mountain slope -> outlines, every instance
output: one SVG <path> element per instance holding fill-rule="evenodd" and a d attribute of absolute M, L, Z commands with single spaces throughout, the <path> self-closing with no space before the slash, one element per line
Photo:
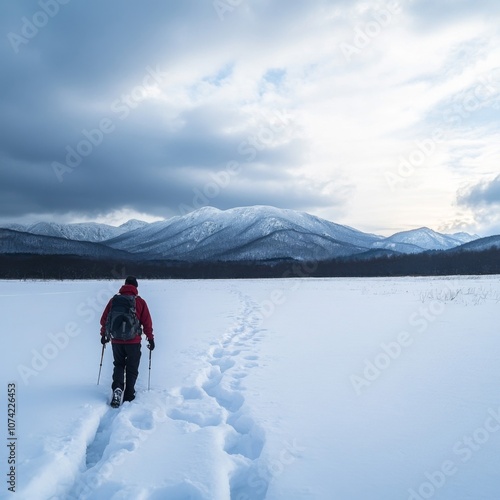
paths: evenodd
<path fill-rule="evenodd" d="M 466 241 L 470 241 L 475 237 L 462 233 L 455 235 L 447 235 L 436 232 L 426 227 L 423 227 L 418 229 L 400 232 L 393 235 L 380 242 L 375 243 L 373 247 L 395 250 L 405 253 L 417 253 L 428 250 L 447 250 L 458 246 L 462 244 Z"/>
<path fill-rule="evenodd" d="M 453 251 L 481 251 L 488 250 L 494 248 L 500 248 L 500 235 L 496 235 L 475 240 L 462 245 L 452 250 Z"/>
<path fill-rule="evenodd" d="M 470 242 L 481 238 L 480 236 L 476 234 L 472 235 L 464 232 L 458 232 L 460 233 L 455 233 L 448 236 L 450 236 L 458 241 L 462 244 L 468 243 Z"/>
<path fill-rule="evenodd" d="M 143 259 L 165 259 L 194 262 L 221 261 L 259 261 L 292 259 L 306 261 L 330 260 L 339 257 L 348 257 L 374 251 L 390 252 L 394 254 L 415 254 L 430 250 L 449 250 L 477 238 L 465 233 L 446 235 L 424 228 L 397 233 L 387 238 L 367 233 L 302 212 L 266 206 L 236 208 L 224 211 L 211 207 L 205 207 L 185 215 L 154 223 L 132 220 L 118 227 L 94 223 L 63 224 L 39 223 L 28 225 L 11 224 L 9 228 L 23 234 L 23 238 L 4 235 L 4 243 L 0 245 L 0 252 L 7 253 L 13 249 L 15 253 L 61 254 L 66 253 L 80 254 L 80 248 L 84 255 L 107 255 L 102 247 L 124 252 L 128 255 Z M 101 248 L 71 246 L 69 242 L 101 243 Z"/>
<path fill-rule="evenodd" d="M 83 257 L 100 258 L 128 258 L 133 257 L 127 252 L 113 249 L 102 244 L 89 242 L 70 240 L 58 237 L 37 235 L 8 229 L 0 229 L 0 254 L 26 254 L 49 255 L 75 255 Z"/>
<path fill-rule="evenodd" d="M 5 226 L 5 228 L 27 233 L 43 236 L 49 236 L 63 238 L 76 241 L 101 242 L 149 224 L 143 221 L 131 220 L 118 227 L 99 223 L 91 222 L 68 224 L 61 224 L 50 222 L 40 222 L 28 225 L 14 224 Z"/>
<path fill-rule="evenodd" d="M 133 252 L 146 252 L 155 257 L 186 260 L 225 260 L 291 258 L 304 260 L 333 257 L 358 253 L 370 248 L 374 242 L 379 241 L 381 237 L 365 233 L 318 218 L 305 213 L 278 209 L 271 207 L 260 206 L 256 207 L 239 208 L 223 211 L 209 207 L 203 208 L 184 216 L 162 221 L 123 235 L 105 242 L 108 246 Z"/>

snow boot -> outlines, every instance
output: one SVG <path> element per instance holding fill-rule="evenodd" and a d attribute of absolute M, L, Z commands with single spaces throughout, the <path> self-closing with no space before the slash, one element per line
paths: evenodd
<path fill-rule="evenodd" d="M 122 393 L 123 393 L 122 389 L 118 388 L 114 390 L 112 399 L 110 404 L 112 408 L 117 408 L 121 405 L 122 399 Z"/>

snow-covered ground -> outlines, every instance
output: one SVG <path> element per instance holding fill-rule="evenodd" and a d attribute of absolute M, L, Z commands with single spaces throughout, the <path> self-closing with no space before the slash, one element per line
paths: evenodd
<path fill-rule="evenodd" d="M 4 396 L 0 398 L 4 441 L 0 458 L 3 481 L 0 498 L 55 499 L 251 500 L 255 499 L 388 500 L 450 499 L 493 500 L 500 498 L 500 283 L 498 276 L 450 278 L 236 280 L 222 281 L 139 281 L 139 292 L 148 302 L 153 318 L 157 347 L 152 355 L 151 388 L 148 392 L 148 351 L 144 345 L 136 400 L 115 410 L 108 407 L 112 366 L 111 349 L 105 351 L 100 386 L 96 385 L 101 351 L 98 322 L 105 303 L 123 282 L 0 282 L 0 302 L 4 320 L 0 370 Z"/>

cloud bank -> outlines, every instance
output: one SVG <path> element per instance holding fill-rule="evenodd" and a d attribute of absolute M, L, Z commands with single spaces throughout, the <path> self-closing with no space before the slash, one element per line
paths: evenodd
<path fill-rule="evenodd" d="M 4 3 L 0 9 L 0 60 L 2 64 L 0 103 L 0 220 L 114 220 L 119 213 L 137 214 L 150 219 L 174 216 L 207 204 L 221 208 L 259 204 L 302 210 L 365 230 L 386 233 L 423 226 L 491 232 L 497 225 L 474 200 L 494 198 L 499 178 L 487 188 L 482 183 L 498 166 L 500 80 L 499 7 L 497 3 L 409 1 L 364 2 L 313 0 L 309 2 L 221 1 L 148 2 L 147 9 L 140 2 L 53 0 Z M 465 187 L 482 186 L 463 195 Z"/>

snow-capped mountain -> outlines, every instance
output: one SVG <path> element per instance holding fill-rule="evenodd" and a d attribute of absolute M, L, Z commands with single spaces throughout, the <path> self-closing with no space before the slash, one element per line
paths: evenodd
<path fill-rule="evenodd" d="M 318 260 L 356 254 L 366 251 L 375 242 L 381 240 L 380 236 L 363 233 L 351 228 L 333 223 L 305 213 L 262 206 L 238 208 L 223 211 L 210 207 L 203 208 L 184 216 L 155 223 L 105 242 L 109 246 L 131 252 L 144 252 L 159 258 L 196 261 L 211 260 L 264 260 L 289 258 L 303 260 Z"/>
<path fill-rule="evenodd" d="M 463 233 L 458 233 L 454 235 L 447 235 L 436 232 L 426 227 L 423 227 L 418 229 L 400 232 L 389 237 L 380 242 L 376 242 L 374 245 L 375 248 L 383 248 L 404 253 L 419 253 L 425 250 L 447 250 L 458 246 L 462 244 L 473 240 L 476 237 Z"/>
<path fill-rule="evenodd" d="M 445 250 L 459 246 L 464 241 L 472 241 L 475 237 L 464 233 L 457 235 L 444 235 L 426 228 L 398 233 L 388 238 L 366 233 L 316 217 L 306 213 L 265 206 L 254 206 L 223 211 L 210 207 L 203 208 L 182 217 L 178 217 L 148 225 L 132 233 L 125 233 L 104 243 L 113 247 L 133 252 L 144 252 L 160 258 L 188 260 L 264 260 L 286 258 L 301 260 L 322 260 L 359 254 L 375 249 L 386 250 L 397 253 L 418 253 L 428 250 Z"/>
<path fill-rule="evenodd" d="M 137 229 L 142 228 L 149 225 L 149 223 L 147 222 L 135 219 L 132 219 L 128 221 L 115 228 L 114 227 L 116 235 L 121 234 L 128 232 L 133 231 Z M 114 226 L 110 226 L 108 227 L 112 227 Z"/>
<path fill-rule="evenodd" d="M 326 260 L 341 257 L 384 254 L 419 253 L 428 250 L 446 250 L 457 247 L 479 237 L 461 233 L 446 235 L 424 228 L 397 233 L 387 238 L 367 233 L 302 212 L 265 206 L 253 206 L 222 211 L 211 207 L 205 207 L 185 215 L 154 223 L 132 220 L 118 227 L 95 223 L 60 224 L 50 223 L 40 223 L 29 225 L 10 225 L 11 233 L 6 230 L 0 233 L 0 253 L 32 253 L 47 254 L 71 253 L 79 255 L 101 255 L 106 247 L 110 251 L 120 251 L 128 257 L 146 259 L 167 259 L 192 262 L 201 261 L 263 261 L 288 259 L 303 260 Z M 78 247 L 78 243 L 96 246 Z"/>
<path fill-rule="evenodd" d="M 455 233 L 450 235 L 448 235 L 457 240 L 462 244 L 468 243 L 470 242 L 481 238 L 480 236 L 476 234 L 472 235 L 469 234 L 464 232 L 458 232 L 460 233 Z"/>
<path fill-rule="evenodd" d="M 67 224 L 61 224 L 50 222 L 40 222 L 28 225 L 14 224 L 6 225 L 5 228 L 32 234 L 62 238 L 76 241 L 99 242 L 110 239 L 124 233 L 143 227 L 149 223 L 143 221 L 131 220 L 118 227 L 99 223 L 91 222 Z"/>
<path fill-rule="evenodd" d="M 25 254 L 48 255 L 75 255 L 81 257 L 87 257 L 95 259 L 110 258 L 125 258 L 129 256 L 127 252 L 115 250 L 105 245 L 98 243 L 83 241 L 70 240 L 65 238 L 35 234 L 0 228 L 0 254 Z"/>
<path fill-rule="evenodd" d="M 500 235 L 496 235 L 478 239 L 467 243 L 456 248 L 457 251 L 481 251 L 488 250 L 494 248 L 500 248 Z"/>

